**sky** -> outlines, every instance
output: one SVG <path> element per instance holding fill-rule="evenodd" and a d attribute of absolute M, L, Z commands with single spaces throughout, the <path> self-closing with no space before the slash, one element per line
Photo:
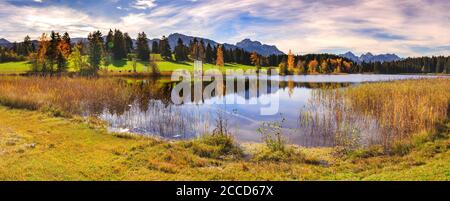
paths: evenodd
<path fill-rule="evenodd" d="M 27 34 L 36 39 L 40 34 L 54 30 L 60 32 L 68 32 L 73 37 L 86 37 L 89 32 L 99 30 L 106 34 L 108 30 L 118 28 L 136 38 L 138 32 L 145 31 L 149 38 L 156 38 L 173 33 L 179 33 L 212 39 L 221 43 L 235 43 L 247 38 L 271 45 L 275 45 L 284 52 L 291 50 L 296 54 L 317 53 L 343 53 L 350 51 L 359 54 L 370 52 L 375 54 L 388 53 L 395 53 L 403 57 L 439 55 L 450 55 L 450 0 L 281 0 L 113 0 L 0 0 L 0 38 L 5 38 L 11 41 L 21 41 Z"/>

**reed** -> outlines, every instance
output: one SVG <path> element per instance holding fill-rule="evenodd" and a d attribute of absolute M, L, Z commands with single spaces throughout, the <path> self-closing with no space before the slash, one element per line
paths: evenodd
<path fill-rule="evenodd" d="M 441 78 L 443 79 L 432 79 L 410 80 L 364 84 L 359 85 L 338 90 L 314 90 L 313 95 L 312 102 L 310 102 L 306 109 L 301 113 L 300 122 L 308 128 L 310 133 L 320 134 L 330 136 L 334 139 L 336 145 L 351 146 L 364 142 L 366 144 L 381 144 L 388 150 L 394 142 L 408 139 L 415 133 L 434 130 L 437 124 L 447 120 L 449 117 L 450 95 L 450 79 Z"/>
<path fill-rule="evenodd" d="M 10 107 L 35 110 L 44 110 L 53 112 L 64 116 L 76 114 L 82 115 L 88 112 L 101 112 L 107 106 L 111 109 L 119 111 L 123 111 L 125 106 L 133 101 L 133 95 L 132 91 L 137 89 L 131 88 L 127 83 L 116 79 L 102 78 L 103 79 L 91 78 L 48 77 L 2 77 L 0 80 L 0 104 Z"/>

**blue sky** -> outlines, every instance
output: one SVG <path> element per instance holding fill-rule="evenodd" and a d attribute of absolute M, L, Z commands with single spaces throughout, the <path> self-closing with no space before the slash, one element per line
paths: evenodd
<path fill-rule="evenodd" d="M 144 30 L 151 39 L 176 32 L 214 39 L 219 42 L 235 43 L 245 38 L 249 38 L 279 47 L 284 52 L 292 51 L 300 54 L 311 53 L 341 53 L 352 51 L 358 54 L 367 52 L 378 53 L 395 53 L 401 56 L 438 55 L 450 55 L 450 1 L 442 0 L 287 0 L 266 1 L 262 0 L 110 0 L 0 0 L 0 38 L 11 40 L 21 40 L 26 35 L 36 38 L 43 32 L 48 32 L 52 30 L 63 32 L 68 31 L 72 37 L 85 37 L 90 31 L 99 30 L 105 33 L 111 28 L 118 28 L 134 36 Z"/>

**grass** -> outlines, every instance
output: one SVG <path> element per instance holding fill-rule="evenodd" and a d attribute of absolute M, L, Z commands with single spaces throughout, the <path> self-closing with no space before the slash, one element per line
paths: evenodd
<path fill-rule="evenodd" d="M 12 62 L 0 63 L 0 75 L 7 75 L 18 74 L 22 74 L 28 72 L 30 69 L 28 62 L 24 61 L 20 62 Z"/>
<path fill-rule="evenodd" d="M 183 69 L 187 70 L 190 72 L 194 72 L 194 64 L 191 62 L 183 62 L 177 63 L 179 62 L 162 61 L 158 61 L 157 64 L 159 68 L 162 73 L 167 72 L 171 72 L 176 70 Z M 109 73 L 116 73 L 114 74 L 120 73 L 124 74 L 133 72 L 133 61 L 122 60 L 124 61 L 115 61 L 110 64 L 106 68 Z M 255 66 L 250 66 L 239 64 L 226 64 L 223 68 L 219 68 L 215 65 L 211 64 L 204 64 L 204 70 L 217 69 L 222 70 L 220 71 L 225 71 L 225 69 L 243 69 L 241 70 L 255 69 Z M 139 73 L 143 73 L 148 72 L 148 62 L 137 62 L 137 66 L 136 71 Z"/>
<path fill-rule="evenodd" d="M 161 59 L 157 59 L 157 64 L 159 68 L 163 75 L 170 75 L 171 72 L 180 69 L 185 69 L 191 72 L 195 71 L 194 70 L 193 62 L 177 62 L 165 61 Z M 30 65 L 25 61 L 23 62 L 14 62 L 0 63 L 0 75 L 22 74 L 28 72 L 30 69 Z M 114 60 L 108 66 L 102 67 L 105 69 L 111 74 L 116 75 L 126 75 L 133 72 L 133 62 L 126 60 Z M 247 65 L 227 63 L 223 68 L 219 68 L 215 65 L 211 64 L 204 64 L 204 70 L 214 69 L 218 69 L 225 72 L 225 69 L 240 69 L 244 70 L 252 69 L 256 69 L 256 67 Z M 137 73 L 144 73 L 148 72 L 148 62 L 137 62 L 136 69 Z M 159 55 L 151 55 L 153 56 L 160 57 Z M 69 72 L 73 71 L 72 69 L 68 69 Z"/>
<path fill-rule="evenodd" d="M 450 99 L 450 79 L 446 78 L 438 79 L 407 80 L 366 84 L 354 86 L 339 90 L 314 90 L 309 108 L 314 108 L 325 111 L 320 113 L 310 113 L 308 110 L 302 117 L 302 121 L 311 127 L 312 132 L 334 137 L 336 145 L 352 147 L 356 144 L 360 143 L 360 133 L 369 130 L 371 137 L 368 143 L 383 144 L 385 149 L 395 148 L 396 141 L 402 141 L 409 140 L 412 134 L 422 132 L 432 132 L 435 128 L 437 123 L 444 121 L 449 117 L 448 115 Z M 371 125 L 376 126 L 376 130 L 371 130 Z"/>
<path fill-rule="evenodd" d="M 0 180 L 450 180 L 450 158 L 448 134 L 444 137 L 422 143 L 403 156 L 395 156 L 383 155 L 371 157 L 336 157 L 334 148 L 304 148 L 294 147 L 296 152 L 307 158 L 301 160 L 281 161 L 274 161 L 252 157 L 264 149 L 264 145 L 256 144 L 244 144 L 240 146 L 244 157 L 223 157 L 223 153 L 213 140 L 172 141 L 168 141 L 123 134 L 108 134 L 100 123 L 76 118 L 70 119 L 54 117 L 39 112 L 13 109 L 0 106 L 0 176 Z M 206 155 L 200 154 L 210 150 L 217 150 L 218 155 Z"/>

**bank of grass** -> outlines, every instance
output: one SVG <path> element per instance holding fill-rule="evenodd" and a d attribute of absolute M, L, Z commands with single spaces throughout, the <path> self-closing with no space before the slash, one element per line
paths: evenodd
<path fill-rule="evenodd" d="M 405 155 L 378 155 L 367 157 L 357 156 L 349 153 L 343 156 L 336 156 L 336 150 L 331 148 L 307 148 L 291 147 L 307 158 L 301 160 L 281 161 L 259 160 L 254 156 L 266 147 L 262 144 L 240 144 L 241 152 L 229 151 L 239 148 L 225 149 L 216 142 L 228 144 L 228 139 L 215 140 L 205 139 L 186 141 L 169 141 L 152 138 L 147 138 L 129 134 L 109 134 L 99 122 L 74 118 L 70 119 L 53 117 L 39 112 L 13 109 L 0 106 L 0 180 L 450 180 L 450 158 L 448 133 L 438 138 L 426 140 L 414 147 Z"/>
<path fill-rule="evenodd" d="M 23 74 L 29 71 L 30 70 L 30 66 L 27 61 L 22 61 L 18 62 L 12 62 L 0 63 L 0 75 L 10 75 Z"/>

